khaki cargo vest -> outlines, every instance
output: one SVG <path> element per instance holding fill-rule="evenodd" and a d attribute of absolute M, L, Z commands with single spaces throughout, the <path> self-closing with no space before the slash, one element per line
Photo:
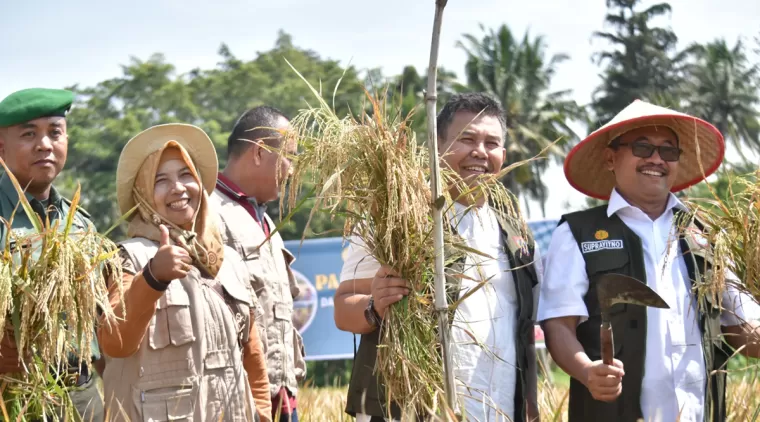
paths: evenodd
<path fill-rule="evenodd" d="M 517 372 L 515 393 L 514 422 L 524 422 L 526 411 L 529 407 L 533 414 L 538 414 L 537 399 L 537 373 L 534 328 L 535 322 L 536 293 L 534 289 L 539 282 L 534 266 L 534 239 L 520 236 L 520 231 L 510 221 L 497 214 L 502 232 L 501 237 L 512 271 L 518 297 L 518 305 L 515 337 Z M 355 356 L 348 392 L 346 412 L 355 417 L 357 413 L 401 420 L 400 409 L 395 403 L 391 403 L 391 410 L 387 409 L 384 387 L 376 371 L 377 348 L 379 343 L 380 329 L 361 336 L 360 344 Z M 458 300 L 460 292 L 460 278 L 453 275 L 462 272 L 464 263 L 460 260 L 448 266 L 446 273 L 448 304 Z M 453 322 L 454 313 L 449 314 L 449 323 Z"/>
<path fill-rule="evenodd" d="M 179 420 L 241 422 L 253 421 L 256 410 L 247 375 L 242 364 L 242 346 L 247 342 L 250 329 L 250 308 L 253 302 L 252 293 L 247 286 L 249 273 L 240 259 L 232 250 L 225 248 L 225 260 L 215 281 L 203 276 L 194 267 L 185 278 L 172 281 L 164 294 L 158 302 L 156 312 L 139 348 L 132 356 L 123 359 L 106 357 L 106 369 L 104 375 L 104 400 L 112 421 L 162 421 Z M 135 238 L 119 243 L 129 255 L 136 268 L 141 269 L 159 249 L 156 243 L 143 238 Z M 225 298 L 210 286 L 219 283 L 223 288 Z"/>
<path fill-rule="evenodd" d="M 243 207 L 216 189 L 210 196 L 210 202 L 219 214 L 221 222 L 220 229 L 225 244 L 235 250 L 242 256 L 251 275 L 251 283 L 262 309 L 263 316 L 256 315 L 256 324 L 264 345 L 270 386 L 270 392 L 273 396 L 283 387 L 287 387 L 295 396 L 298 386 L 297 382 L 306 374 L 302 337 L 295 328 L 292 321 L 294 307 L 293 300 L 299 292 L 294 275 L 290 269 L 290 265 L 296 258 L 286 249 L 279 233 L 272 235 L 269 241 L 265 242 L 266 236 L 262 228 Z M 265 216 L 270 228 L 274 229 L 275 225 L 269 217 Z"/>
<path fill-rule="evenodd" d="M 590 318 L 577 326 L 577 337 L 590 359 L 601 360 L 599 329 L 601 322 L 601 314 L 595 286 L 595 276 L 607 273 L 624 274 L 646 282 L 646 274 L 641 239 L 616 215 L 607 217 L 607 205 L 562 216 L 560 223 L 567 221 L 578 244 L 597 241 L 595 234 L 600 230 L 607 231 L 607 239 L 623 240 L 623 248 L 599 250 L 592 253 L 583 254 L 589 280 L 589 290 L 583 298 Z M 611 310 L 615 358 L 623 362 L 625 369 L 621 396 L 614 402 L 608 403 L 595 400 L 584 386 L 575 379 L 571 379 L 569 406 L 569 422 L 612 420 L 623 422 L 634 422 L 643 417 L 640 405 L 640 397 L 646 351 L 646 330 L 647 324 L 645 307 L 625 304 L 615 304 Z M 708 298 L 704 298 L 698 305 L 698 321 L 702 336 L 702 343 L 706 369 L 708 373 L 704 412 L 707 421 L 722 422 L 726 418 L 725 399 L 726 373 L 721 371 L 731 353 L 721 339 L 720 308 Z M 706 245 L 698 240 L 703 232 L 697 222 L 689 221 L 684 213 L 677 211 L 675 219 L 685 228 L 679 240 L 680 252 L 683 256 L 692 285 L 704 282 L 702 275 L 712 267 L 706 257 Z"/>

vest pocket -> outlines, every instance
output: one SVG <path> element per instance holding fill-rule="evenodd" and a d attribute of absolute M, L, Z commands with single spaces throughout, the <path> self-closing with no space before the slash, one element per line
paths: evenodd
<path fill-rule="evenodd" d="M 163 388 L 156 388 L 149 390 L 142 390 L 132 386 L 133 403 L 141 421 L 146 422 L 181 421 L 187 421 L 192 420 L 198 389 L 197 382 L 193 379 L 190 384 L 182 384 L 175 386 Z"/>
<path fill-rule="evenodd" d="M 207 352 L 204 361 L 204 368 L 208 370 L 212 370 L 217 369 L 231 367 L 233 362 L 232 352 L 228 350 L 213 350 Z"/>
<path fill-rule="evenodd" d="M 246 282 L 251 286 L 254 294 L 260 299 L 266 287 L 264 280 L 265 270 L 262 266 L 266 263 L 260 259 L 260 247 L 248 244 L 238 244 L 238 249 L 243 259 L 249 278 Z"/>
<path fill-rule="evenodd" d="M 280 302 L 274 304 L 274 318 L 278 320 L 287 321 L 292 321 L 292 307 L 285 303 Z"/>
<path fill-rule="evenodd" d="M 191 315 L 189 295 L 178 281 L 174 281 L 161 298 L 157 304 L 156 313 L 149 327 L 149 344 L 152 349 L 160 349 L 170 345 L 179 346 L 189 343 L 195 340 Z"/>
<path fill-rule="evenodd" d="M 244 261 L 249 262 L 247 261 L 258 260 L 260 257 L 260 246 L 246 243 L 244 244 L 240 244 L 239 249 L 242 253 L 241 254 Z"/>
<path fill-rule="evenodd" d="M 203 376 L 201 393 L 206 401 L 204 406 L 206 413 L 206 420 L 218 421 L 222 420 L 232 422 L 247 422 L 251 419 L 246 416 L 255 409 L 249 387 L 247 375 L 242 367 L 236 368 L 230 367 L 222 371 L 217 371 L 213 374 Z"/>

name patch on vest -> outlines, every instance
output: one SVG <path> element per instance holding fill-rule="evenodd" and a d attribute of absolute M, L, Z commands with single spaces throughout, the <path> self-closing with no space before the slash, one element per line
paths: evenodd
<path fill-rule="evenodd" d="M 581 242 L 582 254 L 590 253 L 602 250 L 619 249 L 623 249 L 623 241 L 610 239 L 611 240 L 606 240 L 587 242 Z"/>

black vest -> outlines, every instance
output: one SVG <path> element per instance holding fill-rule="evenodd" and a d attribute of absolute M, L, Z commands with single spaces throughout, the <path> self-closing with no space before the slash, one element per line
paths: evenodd
<path fill-rule="evenodd" d="M 641 239 L 615 215 L 607 217 L 607 205 L 563 216 L 559 224 L 566 221 L 583 255 L 589 280 L 589 289 L 583 298 L 590 318 L 577 326 L 577 338 L 590 360 L 600 360 L 600 333 L 601 317 L 595 282 L 597 276 L 607 273 L 624 274 L 646 282 L 646 273 Z M 640 402 L 646 350 L 646 307 L 628 304 L 616 304 L 611 309 L 610 315 L 614 338 L 614 356 L 625 365 L 621 396 L 614 402 L 608 403 L 595 400 L 584 385 L 571 378 L 569 405 L 569 422 L 612 420 L 622 422 L 634 422 L 643 417 Z M 720 371 L 730 355 L 720 336 L 720 309 L 707 297 L 703 297 L 698 304 L 698 321 L 701 333 L 705 366 L 709 375 L 707 382 L 704 413 L 707 421 L 720 422 L 725 421 L 725 391 L 726 373 Z M 705 249 L 691 235 L 685 234 L 692 230 L 702 230 L 696 221 L 684 222 L 688 216 L 677 211 L 675 221 L 690 229 L 680 231 L 679 248 L 685 262 L 691 284 L 702 281 L 702 276 L 711 266 L 705 258 Z M 587 243 L 607 240 L 607 244 Z"/>
<path fill-rule="evenodd" d="M 525 414 L 529 408 L 531 414 L 538 414 L 537 401 L 537 375 L 534 333 L 535 317 L 534 287 L 539 283 L 533 264 L 534 254 L 534 243 L 532 238 L 525 238 L 518 235 L 519 231 L 506 218 L 499 218 L 499 224 L 502 230 L 502 239 L 516 285 L 518 300 L 516 341 L 517 379 L 515 391 L 514 422 L 525 422 Z M 401 419 L 400 410 L 396 403 L 391 403 L 390 413 L 386 409 L 385 391 L 375 371 L 375 365 L 380 332 L 376 330 L 368 334 L 363 334 L 355 357 L 348 391 L 346 412 L 354 417 L 360 413 L 378 417 Z M 464 263 L 460 260 L 449 266 L 446 274 L 448 303 L 451 304 L 459 298 L 460 286 L 460 279 L 450 275 L 460 272 Z M 451 313 L 448 321 L 453 320 Z"/>

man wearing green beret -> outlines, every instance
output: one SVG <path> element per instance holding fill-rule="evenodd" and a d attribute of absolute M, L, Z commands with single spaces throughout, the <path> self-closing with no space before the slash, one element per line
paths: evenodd
<path fill-rule="evenodd" d="M 26 196 L 35 212 L 45 220 L 66 219 L 70 209 L 70 201 L 62 197 L 52 184 L 63 168 L 67 157 L 68 134 L 65 115 L 73 103 L 74 95 L 71 91 L 34 88 L 14 92 L 0 102 L 0 155 L 21 186 L 26 188 Z M 67 383 L 69 395 L 84 421 L 104 421 L 103 406 L 94 377 L 93 363 L 101 360 L 95 339 L 93 347 L 95 355 L 80 366 L 76 356 L 70 356 L 67 370 L 72 374 Z M 21 372 L 12 330 L 7 330 L 0 346 L 0 373 Z M 9 220 L 19 201 L 19 197 L 9 177 L 5 173 L 0 178 L 0 217 Z M 20 207 L 13 217 L 11 230 L 21 233 L 34 230 L 32 223 Z M 74 228 L 80 230 L 95 229 L 86 213 L 79 207 L 74 219 Z M 0 224 L 0 244 L 4 245 L 7 234 L 7 226 Z"/>

